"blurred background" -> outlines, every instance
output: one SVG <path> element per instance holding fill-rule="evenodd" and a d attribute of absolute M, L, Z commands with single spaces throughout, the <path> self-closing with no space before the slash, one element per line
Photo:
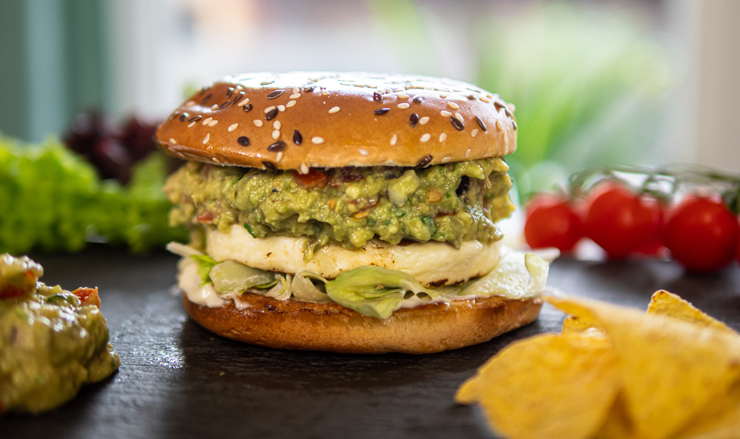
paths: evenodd
<path fill-rule="evenodd" d="M 697 162 L 740 172 L 740 144 L 734 130 L 740 115 L 740 0 L 565 0 L 557 1 L 509 0 L 4 0 L 0 23 L 0 135 L 37 143 L 65 137 L 79 153 L 89 147 L 81 139 L 98 121 L 76 117 L 80 112 L 101 111 L 118 130 L 117 138 L 143 136 L 193 89 L 227 74 L 252 71 L 325 70 L 392 72 L 444 76 L 476 83 L 516 104 L 519 127 L 519 150 L 508 160 L 521 197 L 564 180 L 569 173 L 592 165 L 621 163 L 657 165 L 678 162 Z M 123 177 L 112 175 L 124 184 L 132 177 L 128 170 Z"/>

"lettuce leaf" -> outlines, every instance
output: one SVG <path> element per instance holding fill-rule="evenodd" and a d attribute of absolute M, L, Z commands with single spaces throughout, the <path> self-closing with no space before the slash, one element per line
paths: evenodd
<path fill-rule="evenodd" d="M 210 275 L 210 273 L 213 267 L 219 263 L 207 255 L 192 255 L 190 256 L 198 265 L 197 273 L 200 277 L 202 281 L 201 286 L 212 282 Z"/>
<path fill-rule="evenodd" d="M 229 260 L 215 265 L 210 271 L 209 276 L 216 292 L 220 296 L 235 294 L 240 294 L 251 288 L 256 288 L 263 289 L 272 287 L 278 283 L 275 273 L 249 267 L 236 261 Z"/>

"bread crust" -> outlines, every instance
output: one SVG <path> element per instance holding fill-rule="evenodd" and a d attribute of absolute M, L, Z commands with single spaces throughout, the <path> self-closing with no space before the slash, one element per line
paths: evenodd
<path fill-rule="evenodd" d="M 543 302 L 541 298 L 513 300 L 495 296 L 482 299 L 461 300 L 447 303 L 434 303 L 414 308 L 398 310 L 387 320 L 368 317 L 335 303 L 317 303 L 286 301 L 245 293 L 240 300 L 250 306 L 239 311 L 232 302 L 223 307 L 211 308 L 193 303 L 183 293 L 183 303 L 189 315 L 203 327 L 221 336 L 250 344 L 283 349 L 324 351 L 359 354 L 375 354 L 396 352 L 412 354 L 425 354 L 454 349 L 485 342 L 499 335 L 532 322 L 538 317 Z"/>
<path fill-rule="evenodd" d="M 471 84 L 447 79 L 415 76 L 355 73 L 295 72 L 286 74 L 259 73 L 229 77 L 197 92 L 176 109 L 157 131 L 157 140 L 167 153 L 184 159 L 257 168 L 295 169 L 305 173 L 312 167 L 381 166 L 405 166 L 428 165 L 503 156 L 516 150 L 516 125 L 511 106 L 499 97 Z M 300 133 L 301 143 L 294 142 L 294 132 Z M 381 115 L 375 110 L 389 109 Z"/>

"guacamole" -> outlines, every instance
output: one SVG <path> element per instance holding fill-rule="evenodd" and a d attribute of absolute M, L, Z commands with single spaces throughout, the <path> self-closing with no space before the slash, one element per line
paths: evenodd
<path fill-rule="evenodd" d="M 16 258 L 6 254 L 0 256 L 0 414 L 8 411 L 36 413 L 53 408 L 73 398 L 83 384 L 99 381 L 111 375 L 120 365 L 120 359 L 112 350 L 106 321 L 99 309 L 99 300 L 96 289 L 81 288 L 73 292 L 65 291 L 59 286 L 51 287 L 37 281 L 43 274 L 43 268 L 26 257 Z"/>
<path fill-rule="evenodd" d="M 458 248 L 464 240 L 477 240 L 485 244 L 502 238 L 495 222 L 510 215 L 513 209 L 508 193 L 511 186 L 507 165 L 499 157 L 420 168 L 384 167 L 314 169 L 303 175 L 298 172 L 217 166 L 198 162 L 188 162 L 169 178 L 164 190 L 175 206 L 170 215 L 171 224 L 193 226 L 212 225 L 225 232 L 235 223 L 242 224 L 254 237 L 261 238 L 272 235 L 313 237 L 314 246 L 307 250 L 307 258 L 313 250 L 328 243 L 338 243 L 347 248 L 358 248 L 375 238 L 394 244 L 407 240 L 419 242 L 434 241 L 447 242 Z"/>

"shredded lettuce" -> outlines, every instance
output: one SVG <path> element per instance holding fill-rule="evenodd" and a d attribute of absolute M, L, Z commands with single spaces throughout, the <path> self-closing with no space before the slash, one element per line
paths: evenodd
<path fill-rule="evenodd" d="M 275 273 L 270 272 L 249 267 L 234 261 L 227 261 L 214 265 L 210 270 L 209 276 L 216 292 L 220 296 L 240 294 L 250 288 L 266 289 L 275 286 L 278 282 Z"/>
<path fill-rule="evenodd" d="M 189 257 L 191 257 L 198 265 L 197 272 L 200 277 L 202 282 L 201 286 L 212 282 L 210 275 L 210 273 L 213 267 L 219 263 L 207 255 L 193 255 Z"/>

